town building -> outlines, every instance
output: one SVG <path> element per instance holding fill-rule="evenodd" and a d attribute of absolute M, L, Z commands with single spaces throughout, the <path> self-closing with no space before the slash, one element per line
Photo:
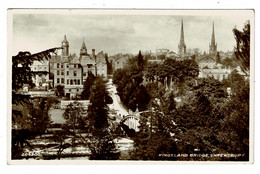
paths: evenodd
<path fill-rule="evenodd" d="M 205 78 L 212 77 L 220 81 L 224 80 L 222 79 L 227 79 L 232 70 L 230 69 L 225 69 L 218 68 L 214 69 L 202 69 L 199 73 L 199 77 L 201 78 Z"/>
<path fill-rule="evenodd" d="M 132 57 L 132 56 L 128 54 L 124 54 L 123 56 L 123 54 L 119 54 L 119 55 L 114 56 L 113 63 L 113 67 L 114 71 L 118 69 L 120 69 L 124 68 L 127 64 L 128 59 Z"/>
<path fill-rule="evenodd" d="M 38 88 L 40 87 L 49 88 L 49 86 L 51 82 L 49 79 L 49 62 L 47 61 L 34 61 L 32 65 L 30 67 L 32 72 L 37 72 L 37 74 L 36 75 L 32 77 L 32 80 L 36 87 Z"/>
<path fill-rule="evenodd" d="M 205 69 L 203 68 L 210 69 L 216 66 L 216 62 L 215 57 L 211 56 L 213 55 L 206 54 L 204 55 L 203 55 L 197 58 L 196 61 L 198 64 L 200 69 Z"/>
<path fill-rule="evenodd" d="M 102 51 L 95 56 L 95 49 L 92 49 L 92 53 L 88 54 L 86 45 L 84 39 L 81 47 L 79 57 L 75 54 L 69 54 L 69 44 L 65 34 L 62 44 L 62 51 L 61 55 L 56 55 L 52 56 L 49 62 L 51 76 L 53 76 L 53 87 L 60 85 L 64 86 L 64 91 L 67 98 L 75 97 L 81 94 L 83 90 L 83 86 L 84 82 L 87 78 L 89 72 L 93 73 L 91 74 L 107 77 L 107 65 L 105 59 L 105 55 Z"/>
<path fill-rule="evenodd" d="M 102 50 L 101 52 L 99 52 L 96 56 L 96 65 L 97 75 L 102 76 L 106 78 L 107 76 L 107 61 L 109 61 L 105 59 L 109 57 L 108 56 L 105 52 L 104 54 Z"/>

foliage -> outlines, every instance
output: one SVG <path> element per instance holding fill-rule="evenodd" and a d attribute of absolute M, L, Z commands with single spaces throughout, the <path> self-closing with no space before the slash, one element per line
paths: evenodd
<path fill-rule="evenodd" d="M 86 80 L 83 85 L 83 90 L 81 94 L 81 99 L 84 100 L 88 100 L 90 96 L 90 89 L 94 82 L 96 78 L 91 72 L 88 72 L 88 76 Z"/>
<path fill-rule="evenodd" d="M 148 63 L 144 59 L 140 51 L 139 50 L 139 54 L 135 57 L 129 59 L 128 62 L 128 66 L 122 69 L 119 69 L 114 72 L 113 79 L 113 83 L 116 84 L 117 88 L 118 94 L 120 97 L 123 104 L 128 108 L 132 110 L 136 110 L 137 103 L 138 105 L 140 110 L 144 110 L 146 109 L 149 102 L 150 98 L 149 94 L 146 89 L 142 84 L 143 80 L 143 69 L 146 65 Z"/>
<path fill-rule="evenodd" d="M 91 124 L 93 127 L 92 131 L 95 135 L 95 132 L 99 130 L 106 129 L 108 126 L 108 108 L 107 104 L 111 104 L 111 96 L 110 98 L 108 91 L 107 93 L 106 87 L 101 77 L 98 77 L 95 81 L 93 85 L 90 90 L 91 92 L 90 99 L 90 104 L 88 107 L 88 118 L 90 122 L 90 126 Z"/>
<path fill-rule="evenodd" d="M 100 159 L 104 160 L 113 159 L 119 158 L 118 157 L 115 152 L 116 151 L 114 142 L 112 141 L 114 137 L 113 137 L 112 133 L 109 129 L 110 127 L 108 115 L 108 108 L 107 104 L 111 104 L 112 100 L 107 90 L 104 82 L 102 78 L 101 77 L 97 77 L 93 85 L 90 90 L 91 92 L 90 99 L 89 97 L 90 103 L 87 112 L 88 130 L 90 134 L 89 139 L 91 143 L 87 143 L 88 146 L 91 152 L 90 159 L 100 160 Z"/>
<path fill-rule="evenodd" d="M 35 102 L 30 100 L 30 95 L 26 95 L 20 92 L 24 85 L 28 84 L 30 85 L 32 81 L 32 77 L 38 74 L 46 74 L 46 72 L 41 72 L 39 73 L 31 71 L 30 65 L 32 65 L 33 61 L 42 61 L 47 60 L 51 57 L 51 53 L 55 53 L 58 48 L 53 48 L 38 53 L 32 54 L 27 51 L 23 52 L 19 52 L 16 56 L 12 56 L 12 128 L 14 128 L 12 136 L 12 159 L 16 158 L 20 158 L 21 153 L 23 150 L 25 144 L 29 145 L 27 140 L 35 135 L 31 132 L 31 128 L 32 128 L 28 122 L 39 125 L 43 122 L 43 125 L 45 128 L 48 121 L 47 113 L 48 109 L 48 105 L 46 108 L 46 101 L 42 101 L 36 108 L 31 108 L 30 105 Z M 37 117 L 40 117 L 40 121 L 36 123 L 32 120 L 29 119 L 36 115 L 32 110 L 25 110 L 27 109 L 35 109 L 36 111 Z M 37 132 L 42 128 L 39 126 Z M 43 111 L 42 115 L 38 114 Z M 41 111 L 38 109 L 44 109 Z"/>
<path fill-rule="evenodd" d="M 187 59 L 180 61 L 178 61 L 174 59 L 168 59 L 163 62 L 163 64 L 148 64 L 146 71 L 146 78 L 148 78 L 148 80 L 154 81 L 156 76 L 158 78 L 159 83 L 164 83 L 164 81 L 167 77 L 167 83 L 168 85 L 170 79 L 174 82 L 177 88 L 179 88 L 180 94 L 183 94 L 183 90 L 184 88 L 185 82 L 198 76 L 199 72 L 199 69 L 197 63 L 193 60 Z"/>
<path fill-rule="evenodd" d="M 64 95 L 64 86 L 62 85 L 57 85 L 56 87 L 55 94 L 60 97 L 63 97 Z"/>
<path fill-rule="evenodd" d="M 174 140 L 170 135 L 170 133 L 167 128 L 168 120 L 169 122 L 168 117 L 161 112 L 157 104 L 156 103 L 152 104 L 151 103 L 152 108 L 155 108 L 149 112 L 142 113 L 142 115 L 139 122 L 140 122 L 139 131 L 136 138 L 135 137 L 134 146 L 134 150 L 130 153 L 131 155 L 130 159 L 141 160 L 174 160 L 174 157 L 170 157 L 164 156 L 162 155 L 169 154 L 176 154 L 176 144 Z"/>
<path fill-rule="evenodd" d="M 230 85 L 232 92 L 229 98 L 220 110 L 223 116 L 221 123 L 221 130 L 218 135 L 218 138 L 221 143 L 221 147 L 227 151 L 237 154 L 241 154 L 244 155 L 237 160 L 249 160 L 249 108 L 250 104 L 249 99 L 249 80 L 246 80 L 235 71 L 233 71 L 229 77 L 228 82 Z"/>
<path fill-rule="evenodd" d="M 112 74 L 113 71 L 112 66 L 112 61 L 110 61 L 108 60 L 108 56 L 109 55 L 105 54 L 105 58 L 107 66 L 107 74 Z"/>
<path fill-rule="evenodd" d="M 88 146 L 91 152 L 90 159 L 91 160 L 116 160 L 119 158 L 119 154 L 116 149 L 115 143 L 113 141 L 114 138 L 111 133 L 106 130 L 107 131 L 104 131 L 100 132 L 100 135 L 102 134 L 102 136 L 92 136 L 90 138 L 91 143 L 88 143 Z"/>
<path fill-rule="evenodd" d="M 236 41 L 236 46 L 234 52 L 235 55 L 238 60 L 240 60 L 241 64 L 241 69 L 247 74 L 246 72 L 250 70 L 250 24 L 249 19 L 245 24 L 243 29 L 244 30 L 240 31 L 236 29 L 237 28 L 233 29 L 234 36 Z"/>
<path fill-rule="evenodd" d="M 66 121 L 65 125 L 64 123 L 64 128 L 68 130 L 72 130 L 75 135 L 77 129 L 83 129 L 86 125 L 86 113 L 84 109 L 82 104 L 75 101 L 75 102 L 69 104 L 66 108 L 64 114 L 63 112 L 63 117 Z"/>
<path fill-rule="evenodd" d="M 225 66 L 223 67 L 230 68 L 236 68 L 239 64 L 238 62 L 237 64 L 237 59 L 234 57 L 232 57 L 230 58 L 227 57 L 221 60 L 221 64 Z"/>
<path fill-rule="evenodd" d="M 216 63 L 220 63 L 221 62 L 219 52 L 217 52 L 216 59 Z"/>
<path fill-rule="evenodd" d="M 17 55 L 12 57 L 12 90 L 18 91 L 17 90 L 22 88 L 24 84 L 28 84 L 31 79 L 31 77 L 35 75 L 36 73 L 37 72 L 32 72 L 30 68 L 30 65 L 32 65 L 33 61 L 42 61 L 47 60 L 51 57 L 51 53 L 55 53 L 57 49 L 61 49 L 59 48 L 53 48 L 38 53 L 32 54 L 31 53 L 27 51 L 23 52 L 19 52 Z M 40 72 L 43 73 L 45 72 Z"/>

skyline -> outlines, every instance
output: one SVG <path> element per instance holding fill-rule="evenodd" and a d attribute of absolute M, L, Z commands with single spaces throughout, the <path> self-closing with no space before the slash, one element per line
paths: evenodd
<path fill-rule="evenodd" d="M 60 47 L 65 34 L 70 46 L 70 53 L 75 53 L 78 55 L 84 38 L 85 43 L 89 54 L 93 48 L 98 52 L 103 51 L 111 55 L 118 53 L 130 53 L 137 54 L 139 50 L 155 52 L 156 48 L 163 48 L 178 52 L 178 45 L 180 40 L 181 28 L 181 20 L 183 20 L 184 34 L 184 39 L 187 49 L 199 48 L 201 52 L 208 52 L 212 34 L 212 26 L 214 21 L 215 36 L 215 40 L 218 46 L 218 51 L 232 51 L 235 45 L 235 41 L 232 29 L 236 27 L 241 30 L 245 22 L 249 19 L 248 15 L 244 15 L 240 11 L 239 16 L 233 14 L 224 16 L 219 14 L 206 16 L 182 15 L 141 15 L 95 14 L 13 14 L 13 23 L 12 54 L 14 55 L 21 51 L 29 51 L 33 53 L 54 47 Z"/>

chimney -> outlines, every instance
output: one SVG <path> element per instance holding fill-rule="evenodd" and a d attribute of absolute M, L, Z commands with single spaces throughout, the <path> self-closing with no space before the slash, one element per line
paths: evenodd
<path fill-rule="evenodd" d="M 95 49 L 92 49 L 92 55 L 95 56 Z"/>

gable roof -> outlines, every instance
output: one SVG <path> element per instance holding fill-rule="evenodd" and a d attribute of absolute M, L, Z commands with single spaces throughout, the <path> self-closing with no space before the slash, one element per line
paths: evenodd
<path fill-rule="evenodd" d="M 205 56 L 204 56 L 200 58 L 197 59 L 197 62 L 210 61 L 215 61 L 213 62 L 217 61 L 212 57 L 213 56 L 207 55 Z"/>

